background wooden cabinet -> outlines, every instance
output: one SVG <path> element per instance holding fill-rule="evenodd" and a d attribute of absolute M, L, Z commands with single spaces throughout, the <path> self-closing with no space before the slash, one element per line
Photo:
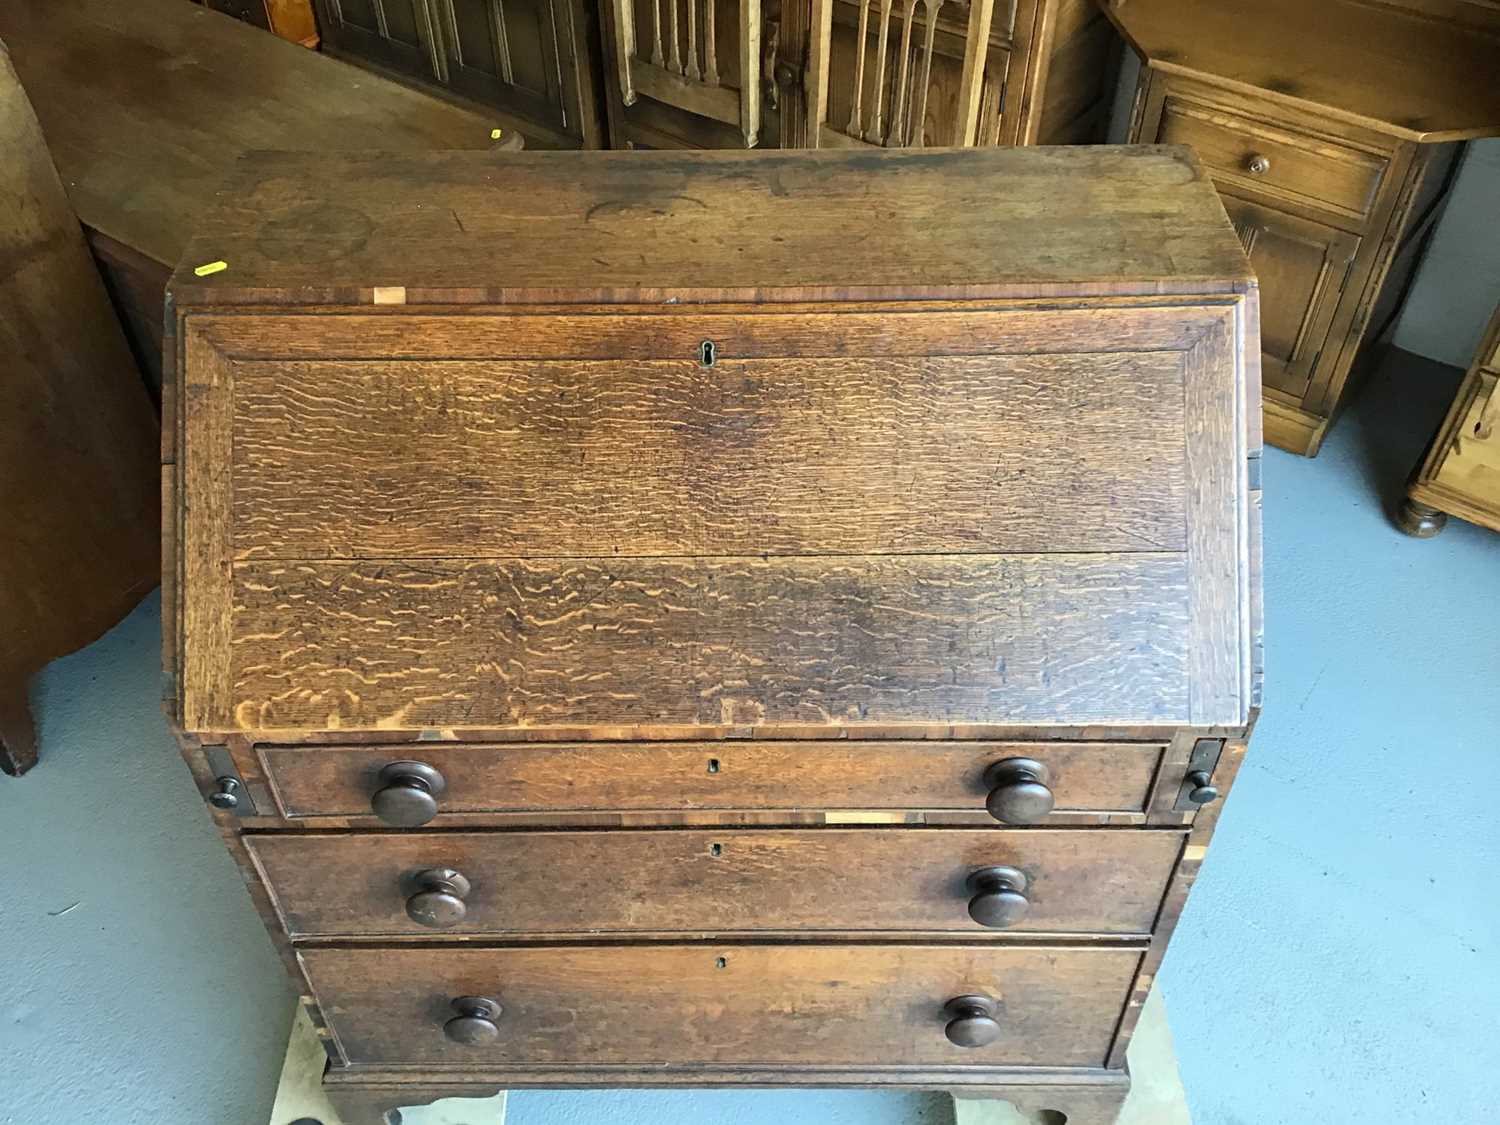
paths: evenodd
<path fill-rule="evenodd" d="M 326 50 L 494 107 L 536 147 L 697 148 L 845 146 L 913 147 L 960 144 L 1075 143 L 1101 140 L 1115 81 L 1118 39 L 1093 0 L 317 0 Z"/>
<path fill-rule="evenodd" d="M 1300 397 L 1307 391 L 1325 345 L 1333 316 L 1360 243 L 1359 237 L 1329 225 L 1264 206 L 1224 192 L 1220 197 L 1251 261 L 1262 288 L 1261 325 L 1263 383 Z"/>
<path fill-rule="evenodd" d="M 1493 79 L 1500 52 L 1500 6 L 1490 0 L 1318 0 L 1264 0 L 1254 7 L 1223 0 L 1130 0 L 1104 9 L 1143 61 L 1127 138 L 1134 143 L 1188 144 L 1196 149 L 1249 253 L 1260 284 L 1266 441 L 1294 452 L 1315 455 L 1330 425 L 1387 340 L 1430 235 L 1438 223 L 1464 141 L 1500 133 L 1500 86 Z"/>
<path fill-rule="evenodd" d="M 1101 140 L 1116 72 L 1116 35 L 1090 0 L 655 0 L 613 0 L 604 23 L 616 61 L 604 83 L 612 141 L 616 147 L 841 147 L 850 146 L 915 147 L 963 144 L 1071 143 Z M 707 60 L 710 41 L 718 64 L 718 83 L 710 81 Z M 659 23 L 665 68 L 654 67 Z"/>
<path fill-rule="evenodd" d="M 604 140 L 595 87 L 597 30 L 590 6 L 581 0 L 318 0 L 325 51 L 380 67 L 497 108 L 538 147 L 603 147 Z"/>
<path fill-rule="evenodd" d="M 1409 534 L 1425 539 L 1441 531 L 1450 514 L 1500 532 L 1500 307 L 1496 308 L 1474 361 L 1459 388 L 1448 413 L 1414 472 L 1398 516 L 1398 525 Z"/>

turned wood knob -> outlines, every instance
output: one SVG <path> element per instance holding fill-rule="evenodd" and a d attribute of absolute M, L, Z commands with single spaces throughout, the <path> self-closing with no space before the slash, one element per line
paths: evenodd
<path fill-rule="evenodd" d="M 969 914 L 975 922 L 990 928 L 1005 928 L 1015 925 L 1024 918 L 1029 907 L 1029 902 L 1024 893 L 1028 882 L 1025 874 L 1016 868 L 1008 866 L 990 866 L 973 871 L 967 879 L 967 889 L 972 896 L 968 905 Z"/>
<path fill-rule="evenodd" d="M 1211 782 L 1210 774 L 1205 771 L 1195 771 L 1186 775 L 1185 782 L 1192 787 L 1186 796 L 1188 801 L 1195 805 L 1201 806 L 1211 803 L 1220 796 L 1219 790 Z"/>
<path fill-rule="evenodd" d="M 499 1037 L 499 1029 L 496 1022 L 503 1010 L 500 1004 L 487 998 L 468 996 L 451 1000 L 451 1007 L 457 1014 L 443 1025 L 444 1034 L 450 1041 L 466 1046 L 480 1046 L 489 1044 Z"/>
<path fill-rule="evenodd" d="M 1028 758 L 1008 758 L 994 764 L 984 773 L 984 783 L 990 790 L 986 803 L 989 813 L 998 821 L 1009 824 L 1032 824 L 1042 821 L 1054 808 L 1055 800 L 1052 790 L 1048 787 L 1049 771 L 1042 763 Z"/>
<path fill-rule="evenodd" d="M 406 913 L 412 921 L 427 928 L 438 929 L 450 928 L 463 921 L 467 913 L 465 899 L 470 890 L 470 882 L 457 870 L 444 868 L 431 868 L 419 872 L 411 879 L 417 890 L 406 900 Z"/>
<path fill-rule="evenodd" d="M 387 824 L 398 827 L 417 827 L 430 821 L 438 811 L 437 799 L 445 790 L 447 783 L 439 771 L 426 763 L 402 760 L 386 765 L 379 773 L 380 789 L 373 795 L 371 803 L 374 813 Z"/>
<path fill-rule="evenodd" d="M 1252 175 L 1263 175 L 1271 169 L 1271 161 L 1267 156 L 1260 154 L 1253 154 L 1246 160 L 1246 168 Z"/>
<path fill-rule="evenodd" d="M 967 1048 L 979 1048 L 994 1042 L 1000 1036 L 1001 1028 L 997 1018 L 1000 1004 L 992 998 L 980 995 L 964 995 L 949 1000 L 943 1009 L 949 1020 L 945 1027 L 945 1036 L 956 1046 Z"/>

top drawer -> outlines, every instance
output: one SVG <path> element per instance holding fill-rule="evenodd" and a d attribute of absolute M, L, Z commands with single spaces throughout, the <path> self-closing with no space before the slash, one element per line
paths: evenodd
<path fill-rule="evenodd" d="M 717 312 L 670 309 L 581 313 L 197 314 L 184 319 L 180 521 L 180 687 L 183 724 L 192 731 L 374 730 L 886 724 L 1235 725 L 1246 719 L 1247 650 L 1243 417 L 1237 298 L 1222 303 L 1043 307 Z"/>
<path fill-rule="evenodd" d="M 1165 101 L 1158 137 L 1159 142 L 1193 146 L 1212 175 L 1265 190 L 1272 194 L 1296 196 L 1305 203 L 1363 219 L 1370 211 L 1386 167 L 1386 158 L 1360 149 L 1276 127 L 1171 95 Z"/>

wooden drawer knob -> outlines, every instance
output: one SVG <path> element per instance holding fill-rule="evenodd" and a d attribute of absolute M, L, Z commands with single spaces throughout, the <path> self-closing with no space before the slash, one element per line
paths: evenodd
<path fill-rule="evenodd" d="M 471 888 L 468 880 L 457 869 L 433 868 L 417 872 L 412 881 L 416 889 L 406 901 L 406 913 L 412 921 L 427 928 L 444 929 L 454 926 L 463 921 L 466 915 L 465 899 Z"/>
<path fill-rule="evenodd" d="M 1202 769 L 1188 774 L 1185 779 L 1186 783 L 1192 786 L 1186 796 L 1188 801 L 1195 806 L 1204 806 L 1218 799 L 1220 795 L 1219 790 L 1211 782 L 1211 775 Z"/>
<path fill-rule="evenodd" d="M 997 1018 L 1000 1004 L 992 998 L 981 995 L 964 995 L 949 1000 L 944 1008 L 944 1014 L 950 1018 L 945 1028 L 946 1038 L 957 1047 L 976 1048 L 991 1044 L 1000 1036 L 1001 1028 Z"/>
<path fill-rule="evenodd" d="M 1271 161 L 1267 156 L 1260 154 L 1253 154 L 1246 160 L 1246 170 L 1253 175 L 1263 175 L 1270 171 Z"/>
<path fill-rule="evenodd" d="M 484 997 L 465 996 L 451 1000 L 451 1007 L 457 1014 L 444 1024 L 444 1034 L 452 1042 L 466 1046 L 482 1046 L 494 1042 L 500 1034 L 496 1021 L 504 1009 L 499 1003 Z"/>
<path fill-rule="evenodd" d="M 972 896 L 968 905 L 969 914 L 975 922 L 990 928 L 1007 928 L 1020 922 L 1025 916 L 1030 904 L 1024 893 L 1028 882 L 1025 874 L 1016 868 L 1008 866 L 990 866 L 973 871 L 967 879 L 967 889 Z"/>
<path fill-rule="evenodd" d="M 395 827 L 417 827 L 430 821 L 438 812 L 438 798 L 446 788 L 445 779 L 437 769 L 422 762 L 403 760 L 388 764 L 379 772 L 380 787 L 371 800 L 373 812 L 384 822 Z"/>
<path fill-rule="evenodd" d="M 1048 786 L 1050 775 L 1046 766 L 1032 758 L 1006 758 L 990 766 L 982 779 L 990 791 L 986 804 L 989 813 L 998 821 L 1009 824 L 1032 824 L 1040 822 L 1053 810 L 1055 802 L 1054 794 Z"/>

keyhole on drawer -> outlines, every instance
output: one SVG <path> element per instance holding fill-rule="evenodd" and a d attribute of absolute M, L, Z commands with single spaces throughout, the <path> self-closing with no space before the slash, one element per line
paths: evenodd
<path fill-rule="evenodd" d="M 705 340 L 700 344 L 699 353 L 699 357 L 701 365 L 706 368 L 714 367 L 716 360 L 716 346 L 712 340 Z"/>
<path fill-rule="evenodd" d="M 707 772 L 710 774 L 717 774 L 720 770 L 720 761 L 715 758 L 709 758 L 707 765 Z"/>
<path fill-rule="evenodd" d="M 727 967 L 727 958 L 721 956 L 721 957 L 716 958 L 715 965 L 717 969 L 723 969 Z"/>
<path fill-rule="evenodd" d="M 713 857 L 718 857 L 722 855 L 722 845 L 718 843 L 713 843 L 710 845 L 709 854 Z"/>

